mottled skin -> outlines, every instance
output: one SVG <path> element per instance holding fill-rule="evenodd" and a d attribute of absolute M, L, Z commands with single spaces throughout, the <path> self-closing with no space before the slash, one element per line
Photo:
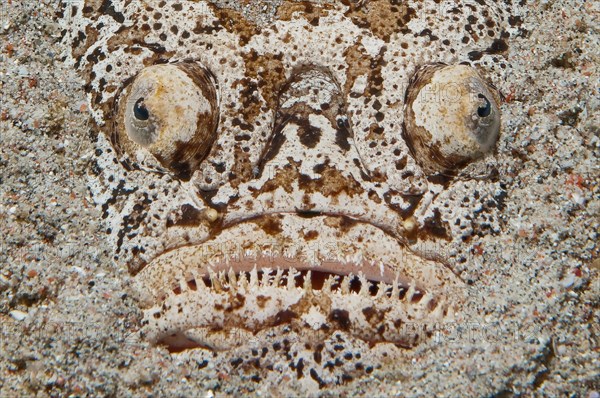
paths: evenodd
<path fill-rule="evenodd" d="M 459 308 L 462 283 L 451 259 L 436 250 L 475 233 L 491 233 L 499 227 L 495 216 L 502 188 L 493 177 L 471 180 L 466 172 L 426 173 L 413 158 L 403 136 L 405 98 L 411 77 L 426 63 L 469 64 L 497 85 L 501 84 L 511 66 L 504 60 L 514 18 L 511 2 L 471 1 L 374 1 L 315 4 L 283 1 L 274 24 L 262 27 L 234 11 L 195 1 L 88 1 L 65 8 L 65 43 L 71 46 L 69 59 L 83 75 L 99 131 L 97 157 L 89 185 L 96 201 L 102 208 L 107 234 L 115 245 L 115 261 L 128 266 L 145 312 L 144 329 L 149 338 L 178 350 L 187 347 L 230 348 L 232 332 L 262 338 L 270 346 L 269 332 L 284 328 L 317 345 L 302 329 L 355 336 L 375 346 L 411 347 L 427 338 L 424 332 L 408 333 L 403 326 L 412 322 L 430 323 L 447 319 Z M 215 76 L 219 95 L 217 136 L 207 156 L 169 165 L 141 149 L 125 143 L 119 110 L 119 97 L 142 68 L 164 63 L 196 62 Z M 307 358 L 315 367 L 297 374 L 321 386 L 341 380 L 338 375 L 323 375 L 320 360 Z M 331 279 L 331 275 L 360 275 L 362 279 Z M 484 212 L 485 229 L 472 214 Z M 306 276 L 306 270 L 322 272 L 318 278 Z M 493 154 L 475 163 L 494 163 Z M 294 281 L 292 270 L 304 271 Z M 382 283 L 369 289 L 368 280 Z"/>

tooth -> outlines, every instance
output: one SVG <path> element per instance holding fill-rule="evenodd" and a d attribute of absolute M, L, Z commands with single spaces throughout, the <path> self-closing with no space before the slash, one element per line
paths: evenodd
<path fill-rule="evenodd" d="M 178 283 L 181 291 L 183 293 L 188 291 L 189 290 L 190 290 L 186 280 L 183 276 L 179 275 L 177 279 L 178 279 Z"/>
<path fill-rule="evenodd" d="M 194 279 L 195 279 L 198 293 L 199 292 L 205 290 L 208 288 L 204 281 L 203 275 L 199 274 L 198 270 L 194 268 L 191 272 Z"/>
<path fill-rule="evenodd" d="M 207 269 L 209 273 L 209 277 L 212 284 L 213 290 L 218 293 L 222 292 L 222 288 L 221 283 L 219 280 L 218 275 L 216 275 L 212 268 Z"/>
<path fill-rule="evenodd" d="M 249 284 L 248 275 L 246 272 L 243 272 L 239 274 L 238 279 L 238 286 L 239 290 L 242 290 L 247 291 L 248 289 Z"/>
<path fill-rule="evenodd" d="M 418 304 L 423 308 L 423 309 L 428 310 L 428 307 L 429 303 L 434 297 L 433 295 L 426 291 L 421 298 Z"/>
<path fill-rule="evenodd" d="M 378 291 L 375 297 L 375 299 L 378 299 L 385 296 L 387 299 L 387 291 L 390 287 L 389 285 L 384 282 L 379 282 Z"/>
<path fill-rule="evenodd" d="M 415 286 L 414 282 L 411 281 L 409 285 L 409 288 L 405 296 L 405 300 L 407 303 L 411 303 L 414 295 L 416 292 Z"/>
<path fill-rule="evenodd" d="M 283 272 L 280 268 L 278 268 L 274 277 L 273 284 L 273 286 L 278 287 L 279 287 L 281 279 Z"/>
<path fill-rule="evenodd" d="M 225 289 L 228 283 L 226 277 L 226 272 L 224 271 L 220 271 L 218 275 L 219 282 L 220 282 L 223 289 Z"/>
<path fill-rule="evenodd" d="M 369 293 L 370 287 L 370 283 L 367 279 L 362 272 L 359 274 L 359 278 L 361 283 L 361 288 L 359 294 L 362 296 L 368 296 L 371 294 Z"/>
<path fill-rule="evenodd" d="M 304 290 L 309 291 L 313 290 L 312 289 L 312 275 L 310 270 L 309 270 L 306 275 L 304 279 L 304 287 L 303 285 Z"/>
<path fill-rule="evenodd" d="M 270 275 L 272 271 L 270 268 L 264 268 L 263 271 L 261 285 L 265 287 L 269 287 L 271 283 L 271 275 Z"/>
<path fill-rule="evenodd" d="M 444 308 L 446 305 L 445 301 L 442 298 L 437 304 L 432 313 L 431 312 L 431 316 L 435 319 L 439 319 L 443 318 L 443 314 Z"/>
<path fill-rule="evenodd" d="M 392 290 L 391 297 L 394 298 L 398 298 L 400 294 L 399 281 L 399 273 L 396 273 L 395 279 L 392 286 Z"/>
<path fill-rule="evenodd" d="M 323 285 L 322 290 L 323 291 L 326 293 L 331 293 L 332 291 L 332 285 L 335 280 L 335 278 L 333 275 L 329 275 L 327 279 L 325 281 Z"/>
<path fill-rule="evenodd" d="M 250 287 L 256 287 L 259 285 L 258 278 L 257 269 L 256 264 L 250 273 Z"/>
<path fill-rule="evenodd" d="M 230 267 L 228 271 L 228 275 L 229 283 L 230 287 L 235 288 L 237 288 L 238 283 L 235 271 Z"/>
<path fill-rule="evenodd" d="M 345 277 L 342 277 L 340 289 L 342 294 L 349 294 L 350 292 L 350 281 L 353 277 L 353 274 L 351 274 Z"/>
<path fill-rule="evenodd" d="M 290 290 L 295 288 L 295 272 L 296 272 L 293 268 L 289 268 L 287 272 L 287 288 Z"/>

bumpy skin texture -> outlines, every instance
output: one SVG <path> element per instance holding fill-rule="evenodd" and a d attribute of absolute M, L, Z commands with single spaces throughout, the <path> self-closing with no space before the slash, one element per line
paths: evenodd
<path fill-rule="evenodd" d="M 427 340 L 426 325 L 449 319 L 459 310 L 464 285 L 444 247 L 476 233 L 489 234 L 500 228 L 497 213 L 504 192 L 487 166 L 496 162 L 492 154 L 472 165 L 474 169 L 464 173 L 426 175 L 422 166 L 428 159 L 414 160 L 403 136 L 405 100 L 411 79 L 422 65 L 439 63 L 471 65 L 494 84 L 502 83 L 511 67 L 505 58 L 513 14 L 511 1 L 372 1 L 317 4 L 283 1 L 273 25 L 258 25 L 235 11 L 200 1 L 89 1 L 65 7 L 64 16 L 68 59 L 82 73 L 99 133 L 95 161 L 89 187 L 102 212 L 108 238 L 114 242 L 116 262 L 129 267 L 145 315 L 143 331 L 152 341 L 166 343 L 172 348 L 205 347 L 220 350 L 240 342 L 235 336 L 258 336 L 267 347 L 273 333 L 296 333 L 297 341 L 307 341 L 306 369 L 296 373 L 318 387 L 342 380 L 330 370 L 326 376 L 320 358 L 307 347 L 319 343 L 324 333 L 343 340 L 355 337 L 369 344 L 372 357 L 394 356 L 398 347 L 412 347 Z M 119 102 L 136 75 L 145 67 L 163 63 L 196 63 L 213 75 L 218 95 L 211 100 L 218 109 L 218 122 L 210 152 L 199 161 L 170 167 L 141 148 L 125 144 L 119 125 Z M 308 270 L 325 273 L 324 280 L 306 274 Z"/>

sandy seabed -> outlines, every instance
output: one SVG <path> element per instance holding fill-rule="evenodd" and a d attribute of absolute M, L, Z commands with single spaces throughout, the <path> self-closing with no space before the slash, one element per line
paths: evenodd
<path fill-rule="evenodd" d="M 473 314 L 472 322 L 440 334 L 426 346 L 415 349 L 409 362 L 379 368 L 362 378 L 319 393 L 324 396 L 497 396 L 599 397 L 600 390 L 600 312 L 600 264 L 598 238 L 600 219 L 600 74 L 600 4 L 593 1 L 531 1 L 519 37 L 512 39 L 508 57 L 514 69 L 512 90 L 503 105 L 503 134 L 497 149 L 505 163 L 507 191 L 504 213 L 507 227 L 491 241 L 469 243 L 482 257 L 473 261 L 472 275 L 486 275 L 474 281 L 465 314 Z M 111 252 L 99 222 L 100 216 L 89 195 L 85 179 L 94 150 L 90 137 L 89 109 L 80 78 L 61 63 L 60 29 L 56 21 L 57 1 L 3 0 L 0 4 L 0 87 L 2 101 L 0 115 L 0 397 L 45 396 L 219 396 L 224 395 L 303 396 L 307 393 L 295 382 L 275 384 L 267 377 L 258 382 L 249 375 L 238 371 L 226 355 L 207 361 L 189 356 L 176 356 L 136 338 L 141 311 L 127 293 L 129 273 L 111 260 Z M 251 7 L 248 12 L 260 12 L 261 7 Z"/>

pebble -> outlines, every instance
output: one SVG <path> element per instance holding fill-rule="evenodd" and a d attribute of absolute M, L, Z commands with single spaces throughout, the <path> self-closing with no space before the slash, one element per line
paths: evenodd
<path fill-rule="evenodd" d="M 574 272 L 570 272 L 561 282 L 562 286 L 566 288 L 578 288 L 580 287 L 582 283 L 582 279 L 579 277 L 582 275 L 580 270 L 578 270 Z"/>
<path fill-rule="evenodd" d="M 21 321 L 27 318 L 28 314 L 24 312 L 17 310 L 13 310 L 9 312 L 9 315 L 14 319 L 18 321 Z"/>

